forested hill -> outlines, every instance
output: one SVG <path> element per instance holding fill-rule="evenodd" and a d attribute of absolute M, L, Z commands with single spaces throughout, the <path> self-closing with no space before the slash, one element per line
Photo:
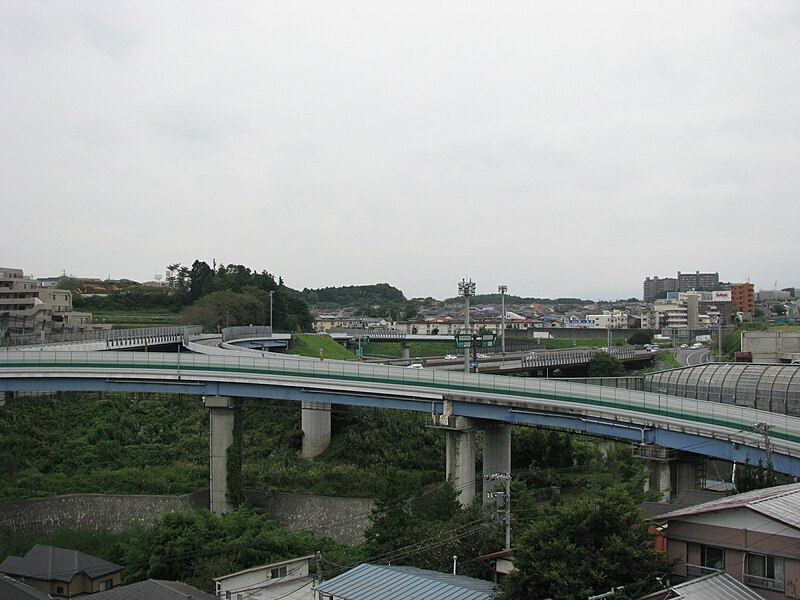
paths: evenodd
<path fill-rule="evenodd" d="M 386 283 L 368 285 L 335 287 L 329 287 L 318 289 L 312 289 L 304 288 L 300 294 L 301 298 L 311 305 L 317 307 L 369 306 L 397 304 L 405 302 L 405 297 L 402 291 Z"/>

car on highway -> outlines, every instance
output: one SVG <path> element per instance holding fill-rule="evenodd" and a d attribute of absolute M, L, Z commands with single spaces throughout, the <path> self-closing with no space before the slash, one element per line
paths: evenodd
<path fill-rule="evenodd" d="M 458 355 L 452 354 L 448 354 L 444 356 L 444 360 L 458 360 L 460 357 Z"/>
<path fill-rule="evenodd" d="M 477 353 L 477 358 L 482 359 L 486 359 L 490 358 L 489 355 L 488 355 L 484 353 Z"/>
<path fill-rule="evenodd" d="M 425 367 L 420 363 L 413 363 L 408 365 L 407 364 L 406 368 L 413 369 L 422 369 Z"/>
<path fill-rule="evenodd" d="M 680 347 L 682 349 L 686 349 L 690 346 L 689 345 L 684 343 L 685 344 L 681 344 Z"/>
<path fill-rule="evenodd" d="M 694 349 L 699 349 L 703 347 L 703 344 L 698 342 L 699 343 L 696 343 L 692 344 L 691 348 Z"/>

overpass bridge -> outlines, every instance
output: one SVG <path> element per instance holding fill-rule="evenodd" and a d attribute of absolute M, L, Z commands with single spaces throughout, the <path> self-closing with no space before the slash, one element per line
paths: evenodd
<path fill-rule="evenodd" d="M 322 450 L 330 438 L 330 405 L 339 404 L 408 410 L 430 414 L 432 424 L 447 431 L 447 471 L 466 504 L 475 494 L 475 429 L 484 429 L 484 473 L 510 472 L 510 424 L 537 425 L 689 452 L 742 463 L 771 460 L 776 471 L 800 477 L 800 417 L 731 404 L 673 396 L 655 392 L 597 386 L 539 378 L 522 378 L 327 360 L 240 355 L 224 356 L 167 353 L 0 351 L 0 392 L 60 391 L 107 391 L 177 393 L 203 395 L 211 413 L 212 449 L 211 455 L 212 509 L 225 512 L 226 452 L 232 438 L 235 398 L 256 398 L 298 401 L 303 404 L 304 453 Z"/>

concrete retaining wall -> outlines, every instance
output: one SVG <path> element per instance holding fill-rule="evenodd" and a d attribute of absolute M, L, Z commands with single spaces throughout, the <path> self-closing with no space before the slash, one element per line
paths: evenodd
<path fill-rule="evenodd" d="M 371 499 L 361 498 L 348 498 L 282 493 L 271 495 L 262 492 L 246 491 L 247 503 L 264 508 L 269 515 L 288 529 L 308 529 L 317 537 L 327 537 L 339 543 L 355 545 L 364 541 L 364 533 L 371 524 L 371 515 L 374 503 Z"/>
<path fill-rule="evenodd" d="M 156 521 L 162 514 L 180 511 L 190 511 L 209 508 L 209 493 L 207 489 L 182 496 L 113 495 L 99 494 L 75 494 L 0 503 L 0 530 L 24 534 L 47 535 L 64 528 L 117 532 L 123 531 L 137 524 L 148 525 Z M 269 515 L 288 529 L 308 529 L 317 537 L 328 537 L 340 543 L 355 544 L 362 542 L 364 532 L 371 523 L 372 499 L 344 498 L 282 493 L 272 495 L 256 491 L 246 491 L 247 503 L 264 508 Z"/>
<path fill-rule="evenodd" d="M 208 491 L 203 491 L 181 496 L 147 496 L 131 495 L 75 494 L 0 503 L 0 528 L 18 533 L 46 535 L 64 528 L 119 532 L 138 524 L 147 525 L 153 523 L 161 514 L 178 511 L 195 510 L 208 506 Z"/>

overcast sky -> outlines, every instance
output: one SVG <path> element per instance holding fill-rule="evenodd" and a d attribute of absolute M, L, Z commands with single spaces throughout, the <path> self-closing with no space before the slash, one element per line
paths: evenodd
<path fill-rule="evenodd" d="M 675 276 L 676 271 L 718 271 L 723 281 L 750 281 L 763 290 L 800 284 L 800 1 L 516 2 L 357 1 L 161 2 L 0 0 L 0 266 L 17 267 L 36 276 L 71 275 L 150 280 L 172 262 L 236 263 L 281 276 L 294 289 L 389 282 L 409 296 L 456 296 L 458 280 L 471 276 L 479 293 L 492 293 L 504 282 L 512 294 L 546 297 L 622 298 L 641 295 L 644 276 Z"/>

